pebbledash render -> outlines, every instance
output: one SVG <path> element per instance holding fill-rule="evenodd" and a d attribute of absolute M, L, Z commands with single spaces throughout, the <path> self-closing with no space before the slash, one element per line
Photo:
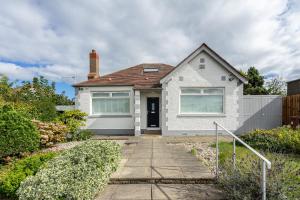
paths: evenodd
<path fill-rule="evenodd" d="M 88 114 L 86 129 L 90 129 L 97 134 L 110 135 L 140 135 L 145 133 L 154 132 L 164 135 L 205 135 L 214 133 L 214 121 L 221 123 L 230 130 L 234 131 L 238 129 L 241 124 L 240 115 L 241 102 L 243 95 L 243 84 L 247 83 L 247 79 L 238 71 L 220 56 L 205 44 L 203 44 L 190 54 L 175 67 L 166 64 L 158 63 L 153 63 L 141 64 L 106 75 L 99 74 L 99 57 L 94 49 L 90 54 L 90 72 L 88 75 L 88 80 L 74 85 L 76 92 L 76 100 L 75 107 Z"/>

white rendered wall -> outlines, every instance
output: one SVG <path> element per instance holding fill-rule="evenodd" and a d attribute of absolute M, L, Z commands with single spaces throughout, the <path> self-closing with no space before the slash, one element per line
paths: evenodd
<path fill-rule="evenodd" d="M 212 58 L 204 52 L 202 52 L 187 64 L 183 66 L 173 73 L 170 79 L 163 86 L 164 89 L 163 94 L 163 120 L 162 124 L 164 124 L 162 133 L 163 135 L 202 134 L 212 134 L 215 128 L 212 122 L 216 121 L 222 124 L 230 130 L 235 130 L 240 126 L 239 112 L 243 91 L 243 86 L 237 78 L 235 78 L 231 81 L 227 80 L 230 76 L 230 72 L 221 66 Z M 179 110 L 180 104 L 180 93 L 181 87 L 225 87 L 224 109 L 225 111 L 224 115 L 181 115 Z M 200 58 L 205 58 L 205 69 L 199 69 Z M 221 81 L 221 76 L 226 76 L 226 81 Z M 180 77 L 184 77 L 182 81 L 180 81 Z"/>
<path fill-rule="evenodd" d="M 86 127 L 83 128 L 92 129 L 124 129 L 128 130 L 130 129 L 134 130 L 134 109 L 133 88 L 129 86 L 116 86 L 112 87 L 83 87 L 79 90 L 80 89 L 76 88 L 76 94 L 75 107 L 80 110 L 87 113 L 88 114 L 86 126 Z M 99 91 L 129 91 L 130 93 L 130 115 L 126 116 L 110 116 L 112 117 L 106 116 L 92 115 L 91 104 L 91 94 L 92 92 L 96 92 Z"/>

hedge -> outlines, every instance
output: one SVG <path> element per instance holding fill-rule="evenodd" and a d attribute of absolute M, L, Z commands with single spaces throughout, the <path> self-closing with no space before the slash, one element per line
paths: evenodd
<path fill-rule="evenodd" d="M 110 176 L 117 168 L 120 158 L 120 147 L 117 143 L 110 141 L 87 141 L 80 145 L 75 147 L 64 152 L 47 163 L 47 165 L 34 176 L 28 177 L 21 185 L 17 192 L 20 200 L 31 199 L 42 199 L 46 200 L 63 199 L 93 199 L 96 194 L 103 189 L 108 182 Z"/>
<path fill-rule="evenodd" d="M 44 163 L 53 158 L 57 153 L 49 152 L 45 153 L 43 153 L 35 154 L 17 161 L 7 166 L 4 166 L 0 171 L 0 196 L 3 196 L 7 197 L 16 198 L 16 191 L 19 187 L 21 182 L 27 177 L 33 175 L 35 175 L 40 168 L 40 167 L 44 165 Z"/>
<path fill-rule="evenodd" d="M 39 134 L 37 130 L 30 120 L 23 115 L 19 112 L 15 111 L 11 106 L 4 105 L 0 110 L 0 157 L 15 155 L 19 154 L 19 153 L 37 150 L 39 147 L 40 138 Z"/>

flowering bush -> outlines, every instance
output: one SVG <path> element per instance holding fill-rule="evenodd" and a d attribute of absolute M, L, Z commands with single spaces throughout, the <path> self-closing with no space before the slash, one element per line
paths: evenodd
<path fill-rule="evenodd" d="M 112 172 L 116 171 L 120 158 L 120 147 L 117 143 L 109 141 L 88 141 L 80 145 L 75 147 L 62 153 L 62 154 L 49 161 L 46 166 L 42 169 L 34 176 L 29 177 L 23 182 L 21 184 L 17 192 L 20 200 L 35 199 L 56 199 L 93 199 L 96 194 L 103 189 L 107 183 Z"/>
<path fill-rule="evenodd" d="M 40 133 L 41 138 L 40 141 L 41 146 L 47 147 L 51 146 L 56 143 L 63 142 L 65 141 L 68 130 L 67 126 L 66 126 L 61 123 L 43 122 L 36 120 L 32 120 L 32 121 L 36 126 L 38 130 Z"/>

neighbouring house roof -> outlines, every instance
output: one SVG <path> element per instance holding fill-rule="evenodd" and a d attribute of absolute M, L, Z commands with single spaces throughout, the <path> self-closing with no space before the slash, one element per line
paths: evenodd
<path fill-rule="evenodd" d="M 300 77 L 299 79 L 292 80 L 290 81 L 285 82 L 287 83 L 298 82 L 299 81 L 300 83 Z"/>
<path fill-rule="evenodd" d="M 56 110 L 59 111 L 66 111 L 75 110 L 75 106 L 73 105 L 59 105 L 55 106 Z"/>
<path fill-rule="evenodd" d="M 174 69 L 174 67 L 170 65 L 159 63 L 150 63 L 146 64 L 141 64 L 125 69 L 107 75 L 101 76 L 98 78 L 89 80 L 75 84 L 74 87 L 84 87 L 89 86 L 93 87 L 100 86 L 132 86 L 136 89 L 145 89 L 160 88 L 161 84 L 160 85 L 160 80 Z M 159 71 L 145 72 L 144 73 L 144 69 L 148 69 L 150 68 L 157 68 Z"/>
<path fill-rule="evenodd" d="M 167 81 L 169 76 L 169 74 L 171 74 L 180 68 L 185 64 L 190 62 L 192 60 L 203 51 L 205 52 L 218 62 L 218 63 L 226 69 L 231 73 L 237 77 L 238 79 L 244 83 L 248 83 L 248 79 L 239 71 L 230 64 L 223 58 L 213 50 L 207 45 L 204 42 L 202 45 L 195 50 L 189 55 L 185 58 L 177 65 L 176 65 L 175 69 L 161 80 L 161 83 Z"/>

